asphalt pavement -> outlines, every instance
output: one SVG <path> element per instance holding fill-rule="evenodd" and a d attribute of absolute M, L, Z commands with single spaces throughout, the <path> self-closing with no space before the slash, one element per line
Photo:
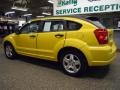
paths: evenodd
<path fill-rule="evenodd" d="M 109 66 L 103 67 L 97 67 L 89 68 L 86 74 L 87 75 L 85 75 L 81 77 L 71 77 L 62 73 L 58 66 L 58 64 L 54 62 L 45 61 L 38 59 L 22 56 L 21 56 L 14 60 L 10 60 L 6 58 L 2 49 L 0 49 L 0 90 L 120 90 L 120 53 L 117 53 L 117 55 L 115 61 L 108 67 Z"/>

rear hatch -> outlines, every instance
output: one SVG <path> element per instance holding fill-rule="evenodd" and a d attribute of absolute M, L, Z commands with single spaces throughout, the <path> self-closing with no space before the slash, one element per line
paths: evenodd
<path fill-rule="evenodd" d="M 88 20 L 88 21 L 93 24 L 99 29 L 95 30 L 95 32 L 94 32 L 97 39 L 100 45 L 101 44 L 107 44 L 112 45 L 113 43 L 113 30 L 109 29 L 105 29 L 107 28 L 97 19 L 99 18 L 91 17 L 86 19 Z M 104 39 L 105 40 L 100 41 L 99 38 L 100 35 L 103 35 Z"/>

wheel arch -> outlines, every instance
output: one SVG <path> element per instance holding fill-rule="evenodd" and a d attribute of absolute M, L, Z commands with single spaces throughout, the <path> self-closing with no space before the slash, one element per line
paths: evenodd
<path fill-rule="evenodd" d="M 68 46 L 69 47 L 65 47 L 61 49 L 60 49 L 57 55 L 58 62 L 60 62 L 60 55 L 64 52 L 68 50 L 72 50 L 77 52 L 82 55 L 85 59 L 87 64 L 89 63 L 87 60 L 87 59 L 84 53 L 79 49 L 74 47 Z"/>
<path fill-rule="evenodd" d="M 5 47 L 6 44 L 11 44 L 11 45 L 13 44 L 9 41 L 4 41 L 3 46 Z"/>
<path fill-rule="evenodd" d="M 12 38 L 6 37 L 8 38 L 5 38 L 3 42 L 3 46 L 7 43 L 9 43 L 15 48 L 16 45 L 14 39 Z"/>
<path fill-rule="evenodd" d="M 6 43 L 7 44 L 11 44 L 13 47 L 15 51 L 16 51 L 15 47 L 13 43 L 7 40 L 3 42 L 3 47 L 5 48 Z"/>

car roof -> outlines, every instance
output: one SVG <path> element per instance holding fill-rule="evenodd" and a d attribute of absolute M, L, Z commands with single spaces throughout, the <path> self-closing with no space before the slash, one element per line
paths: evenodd
<path fill-rule="evenodd" d="M 97 20 L 98 22 L 98 18 L 96 17 L 92 17 L 85 15 L 87 16 L 75 15 L 70 15 L 72 16 L 68 15 L 70 16 L 53 16 L 47 17 L 37 18 L 32 20 L 27 23 L 29 23 L 42 20 L 63 20 L 61 19 L 70 20 L 74 20 L 72 19 L 76 20 L 74 19 L 78 20 L 87 21 L 87 22 L 92 24 L 96 26 L 96 24 L 92 21 L 96 21 Z"/>
<path fill-rule="evenodd" d="M 56 19 L 64 19 L 69 18 L 67 19 L 71 18 L 84 20 L 86 21 L 88 19 L 86 19 L 88 16 L 75 15 L 71 15 L 67 16 L 54 16 L 46 17 L 36 18 L 32 20 L 31 21 L 31 22 L 36 21 L 43 20 Z"/>

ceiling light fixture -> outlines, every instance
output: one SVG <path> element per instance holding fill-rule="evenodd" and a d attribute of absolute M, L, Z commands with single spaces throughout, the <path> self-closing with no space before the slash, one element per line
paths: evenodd
<path fill-rule="evenodd" d="M 28 11 L 28 8 L 20 8 L 15 6 L 10 9 L 12 9 L 22 11 Z"/>
<path fill-rule="evenodd" d="M 41 14 L 46 15 L 51 15 L 51 13 L 42 12 L 44 13 Z"/>
<path fill-rule="evenodd" d="M 31 16 L 33 14 L 25 14 L 22 16 Z"/>
<path fill-rule="evenodd" d="M 7 20 L 10 22 L 15 21 L 13 20 L 9 20 L 11 19 Z"/>
<path fill-rule="evenodd" d="M 14 11 L 8 11 L 10 12 L 6 12 L 5 15 L 12 14 L 16 12 Z"/>
<path fill-rule="evenodd" d="M 52 0 L 48 0 L 48 2 L 53 4 L 54 2 Z"/>
<path fill-rule="evenodd" d="M 38 18 L 45 17 L 43 16 L 35 16 Z"/>

